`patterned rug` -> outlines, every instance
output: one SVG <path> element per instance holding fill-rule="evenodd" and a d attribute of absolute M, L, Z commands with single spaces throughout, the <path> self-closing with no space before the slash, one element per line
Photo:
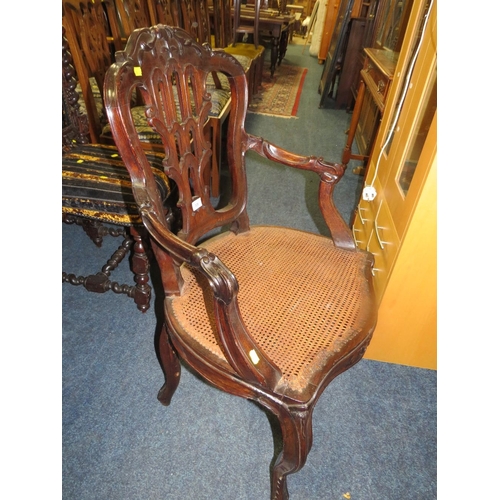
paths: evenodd
<path fill-rule="evenodd" d="M 307 69 L 296 66 L 286 65 L 282 64 L 276 68 L 274 75 L 271 79 L 269 67 L 264 68 L 262 86 L 258 94 L 253 96 L 252 103 L 247 111 L 260 114 L 286 118 L 296 117 L 303 85 Z"/>

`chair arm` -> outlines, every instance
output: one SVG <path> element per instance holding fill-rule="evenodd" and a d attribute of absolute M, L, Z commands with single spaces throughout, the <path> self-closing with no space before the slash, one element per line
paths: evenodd
<path fill-rule="evenodd" d="M 247 134 L 247 149 L 254 151 L 266 158 L 290 167 L 311 171 L 317 173 L 320 178 L 318 198 L 320 209 L 331 234 L 332 239 L 337 247 L 352 250 L 356 248 L 352 234 L 349 228 L 340 215 L 333 200 L 333 194 L 334 188 L 344 174 L 346 166 L 342 164 L 326 162 L 323 158 L 314 156 L 306 156 L 293 153 L 286 150 L 269 142 L 263 138 Z"/>
<path fill-rule="evenodd" d="M 259 384 L 272 390 L 283 376 L 277 366 L 262 352 L 253 339 L 245 326 L 239 309 L 237 297 L 239 287 L 236 277 L 220 260 L 217 256 L 203 248 L 194 246 L 182 240 L 169 231 L 153 209 L 148 205 L 141 205 L 141 213 L 144 224 L 157 243 L 176 259 L 182 261 L 199 270 L 207 279 L 213 293 L 213 300 L 217 331 L 216 336 L 217 341 L 226 359 L 231 366 L 242 379 Z"/>

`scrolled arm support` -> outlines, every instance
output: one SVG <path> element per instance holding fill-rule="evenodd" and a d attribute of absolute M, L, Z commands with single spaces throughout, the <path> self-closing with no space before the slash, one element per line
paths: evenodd
<path fill-rule="evenodd" d="M 292 153 L 269 142 L 259 137 L 247 134 L 247 149 L 252 150 L 264 157 L 271 160 L 291 167 L 314 172 L 319 175 L 320 179 L 318 198 L 320 209 L 327 225 L 335 245 L 341 248 L 352 250 L 356 248 L 351 232 L 339 213 L 333 201 L 333 192 L 335 186 L 344 174 L 346 166 L 342 164 L 326 162 L 322 157 L 300 155 Z"/>
<path fill-rule="evenodd" d="M 200 248 L 193 256 L 198 263 L 200 269 L 206 277 L 214 294 L 214 307 L 216 319 L 218 342 L 227 360 L 234 370 L 244 379 L 254 381 L 265 387 L 274 388 L 281 377 L 281 372 L 260 350 L 247 330 L 242 319 L 238 304 L 237 297 L 239 286 L 235 276 L 220 260 L 217 256 Z"/>
<path fill-rule="evenodd" d="M 228 305 L 236 298 L 239 288 L 238 282 L 233 274 L 220 260 L 217 256 L 202 248 L 195 250 L 191 263 L 201 270 L 207 279 L 216 299 Z"/>

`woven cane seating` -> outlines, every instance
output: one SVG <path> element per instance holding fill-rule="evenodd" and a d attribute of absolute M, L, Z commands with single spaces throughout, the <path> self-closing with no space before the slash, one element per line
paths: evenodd
<path fill-rule="evenodd" d="M 333 379 L 362 358 L 376 324 L 377 307 L 372 284 L 373 255 L 356 248 L 350 231 L 333 204 L 333 191 L 346 167 L 316 157 L 294 154 L 245 131 L 248 89 L 243 68 L 231 55 L 199 44 L 184 30 L 159 25 L 134 32 L 106 76 L 105 103 L 114 139 L 132 179 L 133 191 L 145 225 L 156 243 L 154 247 L 163 282 L 165 323 L 159 341 L 159 355 L 166 380 L 157 397 L 165 405 L 169 405 L 180 380 L 179 357 L 215 386 L 231 394 L 256 401 L 275 415 L 280 422 L 284 447 L 272 468 L 271 499 L 278 500 L 288 499 L 287 476 L 303 467 L 312 445 L 312 411 L 322 392 Z M 245 172 L 245 155 L 249 150 L 286 167 L 315 171 L 320 179 L 318 202 L 332 237 L 275 226 L 250 226 L 247 210 L 247 182 Z M 233 186 L 226 206 L 213 208 L 203 174 L 210 167 L 211 145 L 204 137 L 202 128 L 210 103 L 210 96 L 206 91 L 207 76 L 214 71 L 226 75 L 231 88 L 232 106 L 228 121 L 228 165 Z M 162 215 L 162 204 L 149 161 L 142 148 L 129 113 L 128 95 L 135 87 L 145 101 L 150 124 L 161 136 L 165 152 L 164 171 L 178 186 L 182 228 L 177 233 L 171 232 Z M 180 103 L 194 102 L 196 107 L 184 106 L 176 113 L 172 104 L 172 75 L 175 75 Z M 251 481 L 249 477 L 248 490 L 251 497 Z"/>

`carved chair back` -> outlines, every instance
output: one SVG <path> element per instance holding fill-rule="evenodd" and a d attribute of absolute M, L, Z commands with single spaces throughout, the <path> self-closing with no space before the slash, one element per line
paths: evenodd
<path fill-rule="evenodd" d="M 200 43 L 206 43 L 211 44 L 211 32 L 209 19 L 208 6 L 207 0 L 181 0 L 182 22 L 182 27 L 196 39 Z"/>
<path fill-rule="evenodd" d="M 214 52 L 207 46 L 191 45 L 192 40 L 183 29 L 160 26 L 161 37 L 155 41 L 154 31 L 142 31 L 131 35 L 128 45 L 137 47 L 133 54 L 128 54 L 126 61 L 122 59 L 124 53 L 116 53 L 120 63 L 119 70 L 108 73 L 107 88 L 116 86 L 118 93 L 113 97 L 108 94 L 107 112 L 110 117 L 127 107 L 126 101 L 130 92 L 135 88 L 139 90 L 146 105 L 149 124 L 160 134 L 165 154 L 164 166 L 167 174 L 179 188 L 179 207 L 182 213 L 182 228 L 178 235 L 187 242 L 194 243 L 204 234 L 218 227 L 246 218 L 246 182 L 242 160 L 243 130 L 240 125 L 244 122 L 247 103 L 247 90 L 244 70 L 233 57 L 221 51 Z M 223 210 L 215 210 L 210 201 L 210 194 L 206 181 L 206 171 L 210 169 L 213 153 L 210 142 L 205 138 L 204 127 L 212 104 L 210 92 L 207 88 L 207 80 L 214 71 L 224 73 L 234 83 L 231 94 L 231 112 L 228 117 L 232 140 L 228 145 L 229 167 L 233 185 L 231 201 Z M 135 159 L 131 163 L 138 166 L 131 176 L 137 180 L 142 176 L 142 166 L 147 176 L 144 182 L 151 183 L 145 155 L 139 150 L 138 137 L 131 122 L 125 116 L 129 145 L 122 144 L 125 154 Z M 122 140 L 124 131 L 114 131 L 112 135 Z M 134 68 L 141 66 L 141 76 L 135 75 Z M 115 128 L 120 121 L 113 119 Z"/>
<path fill-rule="evenodd" d="M 220 48 L 224 48 L 231 44 L 233 39 L 232 32 L 232 25 L 231 4 L 231 0 L 212 0 L 214 16 L 214 47 Z"/>
<path fill-rule="evenodd" d="M 62 143 L 63 151 L 68 149 L 74 144 L 81 144 L 88 143 L 88 137 L 89 131 L 87 116 L 81 112 L 78 105 L 79 96 L 76 87 L 77 87 L 76 74 L 72 63 L 72 59 L 67 40 L 64 27 L 62 29 L 62 112 Z"/>

